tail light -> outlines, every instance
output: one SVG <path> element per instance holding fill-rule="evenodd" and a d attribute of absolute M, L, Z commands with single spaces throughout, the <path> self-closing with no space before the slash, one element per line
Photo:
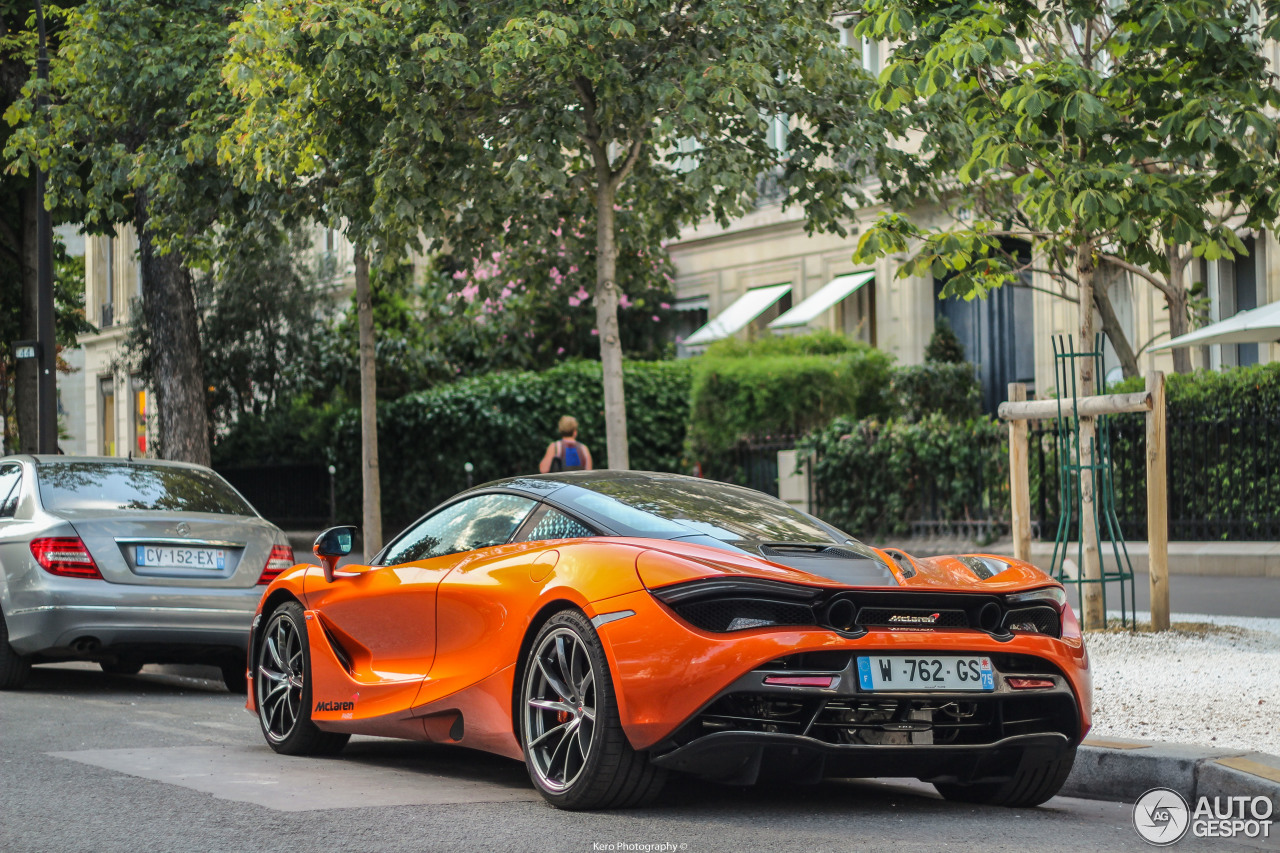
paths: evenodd
<path fill-rule="evenodd" d="M 292 567 L 295 563 L 293 550 L 289 545 L 273 545 L 261 575 L 257 582 L 260 585 L 265 585 L 270 583 L 282 572 Z"/>
<path fill-rule="evenodd" d="M 30 544 L 30 549 L 35 559 L 43 569 L 52 574 L 59 576 L 92 579 L 102 579 L 102 575 L 83 541 L 78 537 L 48 537 L 34 539 Z"/>

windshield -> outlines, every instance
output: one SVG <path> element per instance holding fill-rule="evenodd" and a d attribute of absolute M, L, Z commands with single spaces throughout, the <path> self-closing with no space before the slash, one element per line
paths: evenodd
<path fill-rule="evenodd" d="M 722 483 L 688 478 L 654 479 L 623 478 L 575 481 L 585 491 L 557 497 L 626 534 L 669 539 L 701 534 L 726 542 L 771 542 L 841 544 L 849 540 L 836 530 L 780 501 L 755 491 Z"/>
<path fill-rule="evenodd" d="M 254 516 L 258 514 L 223 479 L 211 471 L 194 468 L 126 462 L 57 461 L 40 463 L 36 470 L 43 507 L 52 510 L 138 510 L 195 512 Z"/>

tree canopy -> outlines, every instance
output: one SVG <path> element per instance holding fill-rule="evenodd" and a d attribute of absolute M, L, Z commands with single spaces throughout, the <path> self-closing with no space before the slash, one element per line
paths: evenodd
<path fill-rule="evenodd" d="M 148 0 L 91 0 L 50 14 L 59 16 L 61 37 L 49 71 L 50 110 L 36 111 L 34 98 L 43 91 L 38 81 L 28 81 L 24 98 L 8 107 L 5 118 L 18 126 L 6 149 L 14 169 L 26 172 L 37 164 L 48 173 L 48 204 L 80 210 L 90 231 L 110 231 L 117 223 L 130 222 L 137 228 L 142 279 L 141 314 L 152 348 L 159 417 L 157 446 L 164 457 L 208 463 L 209 437 L 191 268 L 207 265 L 214 228 L 248 205 L 217 161 L 215 147 L 232 100 L 221 84 L 220 70 L 227 47 L 227 26 L 239 8 L 222 0 L 193 0 L 176 5 Z"/>
<path fill-rule="evenodd" d="M 1236 229 L 1273 224 L 1280 208 L 1276 185 L 1277 109 L 1280 96 L 1261 50 L 1261 39 L 1278 35 L 1275 0 L 1081 0 L 1037 4 L 1011 0 L 941 5 L 925 0 L 867 0 L 857 33 L 900 43 L 880 78 L 875 103 L 915 129 L 919 150 L 910 154 L 925 171 L 927 192 L 955 215 L 952 225 L 927 230 L 898 210 L 888 214 L 862 236 L 858 253 L 865 258 L 909 250 L 902 274 L 928 271 L 947 280 L 946 295 L 979 296 L 1018 277 L 1018 266 L 1003 248 L 1011 238 L 1033 244 L 1033 263 L 1067 286 L 1078 287 L 1080 304 L 1108 310 L 1104 289 L 1093 287 L 1094 272 L 1104 263 L 1126 270 L 1160 290 L 1168 304 L 1171 334 L 1188 330 L 1187 265 L 1193 257 L 1230 258 L 1245 250 Z M 1081 310 L 1081 337 L 1091 343 L 1092 311 Z"/>
<path fill-rule="evenodd" d="M 457 256 L 483 262 L 531 235 L 563 227 L 566 214 L 594 239 L 596 279 L 591 289 L 604 374 L 609 465 L 628 466 L 618 321 L 620 224 L 632 213 L 659 240 L 709 215 L 724 223 L 752 208 L 761 175 L 777 178 L 787 203 L 802 205 L 811 227 L 841 230 L 875 159 L 850 156 L 881 135 L 866 126 L 880 120 L 863 108 L 871 86 L 857 56 L 841 48 L 833 19 L 849 10 L 841 3 L 725 0 L 675 5 L 644 0 L 601 0 L 560 7 L 532 1 L 495 5 L 267 0 L 246 13 L 226 76 L 248 105 L 223 150 L 242 146 L 262 175 L 314 176 L 331 169 L 363 175 L 371 187 L 367 207 L 376 224 L 411 222 L 431 240 L 447 240 Z"/>

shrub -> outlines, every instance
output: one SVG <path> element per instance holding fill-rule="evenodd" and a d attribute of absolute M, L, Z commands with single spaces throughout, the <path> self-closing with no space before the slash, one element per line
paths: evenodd
<path fill-rule="evenodd" d="M 575 361 L 541 372 L 506 372 L 489 374 L 418 393 L 379 406 L 379 452 L 384 523 L 390 534 L 466 486 L 465 462 L 472 462 L 474 484 L 524 473 L 534 473 L 549 441 L 554 440 L 558 417 L 570 413 L 579 420 L 579 437 L 590 447 L 597 469 L 607 466 L 605 442 L 601 368 L 598 362 Z M 689 468 L 682 457 L 688 413 L 690 371 L 688 362 L 635 362 L 624 366 L 632 468 L 675 472 Z M 361 489 L 359 412 L 352 409 L 340 419 L 332 441 L 338 465 L 337 484 L 339 515 L 348 519 L 359 518 Z"/>
<path fill-rule="evenodd" d="M 895 367 L 892 377 L 892 393 L 903 419 L 915 422 L 934 412 L 955 421 L 965 421 L 979 416 L 981 412 L 981 398 L 980 385 L 975 376 L 973 366 L 967 362 L 951 363 L 927 362 L 919 365 Z"/>
<path fill-rule="evenodd" d="M 1202 370 L 1166 377 L 1168 433 L 1170 536 L 1183 539 L 1228 538 L 1242 540 L 1271 539 L 1280 523 L 1280 408 L 1280 362 L 1221 371 Z M 1114 415 L 1111 428 L 1117 508 L 1124 522 L 1124 534 L 1134 538 L 1145 537 L 1146 476 L 1144 414 Z M 1107 390 L 1117 394 L 1142 390 L 1145 384 L 1139 376 L 1115 384 Z"/>
<path fill-rule="evenodd" d="M 870 538 L 905 534 L 914 520 L 925 518 L 940 520 L 1001 519 L 1007 515 L 1008 487 L 1006 429 L 996 421 L 981 418 L 955 423 L 934 412 L 917 422 L 837 419 L 826 428 L 809 435 L 800 445 L 813 454 L 812 476 L 820 498 L 820 512 L 825 519 L 858 537 Z"/>
<path fill-rule="evenodd" d="M 952 363 L 958 364 L 966 362 L 963 346 L 954 332 L 949 321 L 946 317 L 938 317 L 935 324 L 935 329 L 931 336 L 924 353 L 925 362 L 941 364 Z"/>
<path fill-rule="evenodd" d="M 724 452 L 754 435 L 798 435 L 825 424 L 838 415 L 860 417 L 888 415 L 891 405 L 888 393 L 892 357 L 868 346 L 829 333 L 791 338 L 770 338 L 750 343 L 730 342 L 712 348 L 706 355 L 694 360 L 689 438 L 694 455 L 701 459 Z M 828 350 L 828 354 L 803 354 L 810 348 Z"/>

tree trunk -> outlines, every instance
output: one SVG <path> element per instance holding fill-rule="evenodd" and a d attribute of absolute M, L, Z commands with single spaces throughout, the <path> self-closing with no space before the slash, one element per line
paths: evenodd
<path fill-rule="evenodd" d="M 1175 338 L 1189 332 L 1189 295 L 1185 280 L 1185 270 L 1190 258 L 1182 254 L 1177 246 L 1170 246 L 1165 249 L 1170 270 L 1167 280 L 1170 289 L 1165 294 L 1169 315 L 1170 337 Z M 1180 347 L 1172 350 L 1174 371 L 1178 373 L 1188 373 L 1192 370 L 1190 347 Z"/>
<path fill-rule="evenodd" d="M 1108 275 L 1103 282 L 1095 282 L 1094 291 L 1094 301 L 1102 321 L 1103 330 L 1111 344 L 1121 364 L 1124 378 L 1137 376 L 1139 371 L 1137 358 L 1121 324 L 1116 314 L 1106 284 L 1113 279 Z M 1117 274 L 1124 274 L 1111 266 L 1108 271 Z"/>
<path fill-rule="evenodd" d="M 1092 417 L 1082 417 L 1078 419 L 1080 511 L 1080 529 L 1083 565 L 1079 568 L 1085 581 L 1083 622 L 1086 629 L 1099 629 L 1105 626 L 1105 613 L 1102 602 L 1101 571 L 1097 526 L 1094 466 L 1095 460 L 1095 423 Z M 1077 248 L 1075 264 L 1080 291 L 1079 306 L 1079 352 L 1092 352 L 1094 347 L 1094 327 L 1093 320 L 1095 265 L 1092 241 L 1086 241 Z M 1077 358 L 1077 394 L 1082 397 L 1093 396 L 1095 387 L 1094 364 L 1093 357 Z"/>
<path fill-rule="evenodd" d="M 16 247 L 21 260 L 21 300 L 20 337 L 25 340 L 35 340 L 38 336 L 37 218 L 35 186 L 32 182 L 21 191 L 20 207 L 21 211 L 20 247 Z M 38 421 L 38 398 L 39 366 L 37 358 L 16 361 L 15 401 L 17 415 L 18 453 L 37 453 L 39 448 Z"/>
<path fill-rule="evenodd" d="M 357 247 L 355 253 L 355 275 L 358 319 L 362 452 L 363 520 L 363 537 L 364 559 L 369 560 L 382 548 L 382 531 L 380 501 L 380 482 L 377 425 L 376 344 L 373 316 L 368 256 L 363 247 Z"/>
<path fill-rule="evenodd" d="M 135 198 L 135 221 L 139 243 L 141 305 L 150 336 L 157 418 L 156 443 L 161 458 L 210 465 L 210 436 L 194 289 L 191 275 L 179 253 L 157 254 L 149 231 L 146 194 L 138 191 Z"/>
<path fill-rule="evenodd" d="M 596 314 L 602 364 L 608 468 L 622 470 L 630 469 L 621 345 L 617 312 L 619 299 L 615 281 L 617 261 L 616 228 L 614 205 L 616 191 L 609 181 L 601 179 L 597 188 L 597 261 Z"/>

